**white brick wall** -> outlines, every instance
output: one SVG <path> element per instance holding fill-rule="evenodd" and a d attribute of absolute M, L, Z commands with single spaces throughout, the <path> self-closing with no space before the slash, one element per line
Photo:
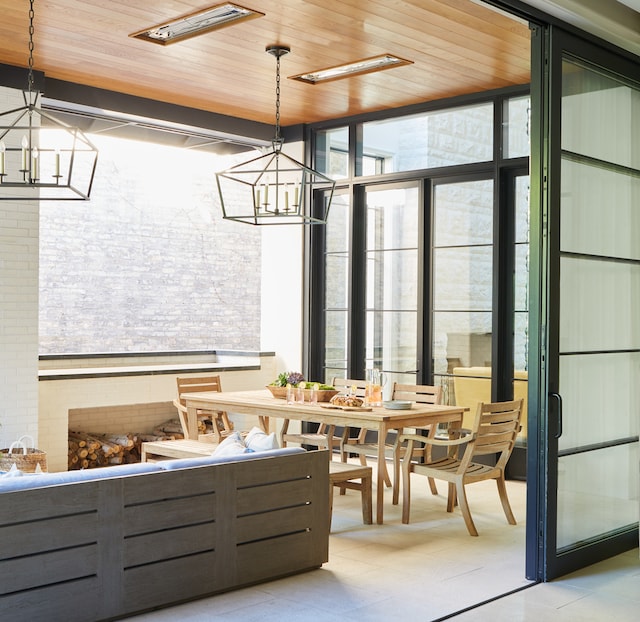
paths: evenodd
<path fill-rule="evenodd" d="M 38 444 L 38 268 L 39 248 L 38 205 L 36 201 L 0 201 L 0 446 L 5 447 L 22 434 L 30 434 Z M 0 109 L 18 107 L 24 104 L 21 91 L 0 87 Z M 0 187 L 0 195 L 7 192 Z"/>

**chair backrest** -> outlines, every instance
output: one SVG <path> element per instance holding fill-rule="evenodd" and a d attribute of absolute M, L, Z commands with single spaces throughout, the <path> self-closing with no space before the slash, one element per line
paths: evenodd
<path fill-rule="evenodd" d="M 332 381 L 332 385 L 341 392 L 350 392 L 351 388 L 355 386 L 355 395 L 363 398 L 365 397 L 366 387 L 366 380 L 343 379 L 345 378 L 334 377 Z"/>
<path fill-rule="evenodd" d="M 503 470 L 515 444 L 516 439 L 521 427 L 520 421 L 522 416 L 523 400 L 519 400 L 491 403 L 479 402 L 471 436 L 461 460 L 461 468 L 464 470 L 474 457 L 489 454 L 499 454 L 495 467 Z"/>
<path fill-rule="evenodd" d="M 221 386 L 220 375 L 215 376 L 201 377 L 193 377 L 177 378 L 178 399 L 183 406 L 187 406 L 185 402 L 182 398 L 182 393 L 211 391 L 222 392 Z"/>
<path fill-rule="evenodd" d="M 441 404 L 442 394 L 442 387 L 438 387 L 429 385 L 418 385 L 402 384 L 394 382 L 392 393 L 392 400 L 403 400 L 412 401 L 417 403 L 430 404 Z"/>

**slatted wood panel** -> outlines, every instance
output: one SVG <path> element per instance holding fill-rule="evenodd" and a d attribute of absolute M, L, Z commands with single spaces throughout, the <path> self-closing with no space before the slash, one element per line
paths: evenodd
<path fill-rule="evenodd" d="M 93 622 L 227 590 L 258 581 L 318 567 L 328 559 L 328 452 L 311 452 L 127 477 L 0 494 L 0 611 L 13 619 L 82 621 Z"/>
<path fill-rule="evenodd" d="M 216 3 L 196 0 L 141 2 L 125 0 L 35 0 L 35 68 L 50 77 L 273 124 L 275 112 L 275 60 L 264 51 L 266 45 L 277 43 L 289 45 L 293 52 L 282 59 L 282 76 L 291 76 L 389 52 L 413 61 L 412 65 L 318 85 L 282 80 L 282 125 L 313 122 L 529 82 L 529 27 L 470 0 L 267 0 L 240 2 L 267 15 L 165 47 L 130 38 L 128 34 Z M 0 0 L 0 62 L 26 67 L 28 55 L 28 1 Z"/>

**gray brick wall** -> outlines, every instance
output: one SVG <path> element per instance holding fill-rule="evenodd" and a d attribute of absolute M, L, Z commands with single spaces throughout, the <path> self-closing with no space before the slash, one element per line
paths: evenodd
<path fill-rule="evenodd" d="M 139 351 L 196 349 L 260 349 L 260 271 L 261 249 L 259 228 L 222 221 L 215 197 L 215 161 L 209 154 L 101 137 L 92 137 L 100 150 L 97 173 L 90 202 L 42 202 L 40 218 L 40 353 Z"/>

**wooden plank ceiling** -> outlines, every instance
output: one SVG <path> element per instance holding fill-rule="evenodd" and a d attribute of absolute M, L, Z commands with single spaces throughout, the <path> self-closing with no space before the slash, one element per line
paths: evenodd
<path fill-rule="evenodd" d="M 214 0 L 161 0 L 138 2 L 127 0 L 35 0 L 34 68 L 48 77 L 271 124 L 275 121 L 275 59 L 264 51 L 268 44 L 290 45 L 291 53 L 282 58 L 281 122 L 283 126 L 331 119 L 529 82 L 530 70 L 530 42 L 528 26 L 471 0 L 242 0 L 238 3 L 266 15 L 164 47 L 128 37 L 131 33 L 219 3 Z M 25 67 L 28 61 L 28 0 L 0 0 L 0 63 Z M 316 85 L 302 83 L 284 78 L 385 53 L 390 53 L 412 61 L 410 65 Z"/>

